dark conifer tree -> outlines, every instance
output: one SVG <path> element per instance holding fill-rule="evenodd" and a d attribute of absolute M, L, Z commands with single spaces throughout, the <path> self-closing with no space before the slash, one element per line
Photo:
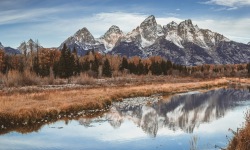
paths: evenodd
<path fill-rule="evenodd" d="M 250 78 L 250 63 L 248 63 L 247 66 L 248 74 Z"/>
<path fill-rule="evenodd" d="M 131 74 L 136 74 L 136 69 L 137 71 L 136 66 L 133 62 L 132 63 L 131 61 L 128 65 L 128 68 Z"/>
<path fill-rule="evenodd" d="M 83 62 L 81 71 L 83 72 L 87 72 L 86 71 L 90 70 L 90 62 L 87 60 Z"/>
<path fill-rule="evenodd" d="M 93 61 L 91 66 L 91 70 L 98 74 L 99 62 L 97 58 L 96 57 L 95 55 L 94 60 L 95 61 Z"/>
<path fill-rule="evenodd" d="M 107 58 L 104 62 L 103 67 L 103 76 L 107 77 L 111 77 L 112 75 L 111 67 L 108 59 Z"/>
<path fill-rule="evenodd" d="M 162 69 L 160 63 L 153 61 L 150 68 L 153 75 L 161 75 L 162 73 Z"/>
<path fill-rule="evenodd" d="M 164 75 L 167 75 L 169 69 L 167 65 L 167 64 L 168 63 L 163 60 L 161 63 L 161 68 Z"/>
<path fill-rule="evenodd" d="M 143 74 L 146 75 L 147 75 L 149 71 L 148 64 L 146 63 L 144 67 L 144 71 Z"/>
<path fill-rule="evenodd" d="M 36 56 L 34 59 L 33 67 L 33 71 L 38 75 L 40 74 L 40 70 L 38 61 L 38 57 Z"/>
<path fill-rule="evenodd" d="M 144 72 L 144 66 L 141 61 L 140 59 L 139 62 L 137 66 L 137 73 L 138 75 L 142 75 Z"/>
<path fill-rule="evenodd" d="M 58 68 L 58 72 L 57 70 L 58 75 L 62 78 L 68 78 L 72 76 L 74 71 L 74 57 L 71 53 L 71 52 L 67 47 L 65 43 L 61 51 L 61 55 L 58 63 L 56 67 Z"/>
<path fill-rule="evenodd" d="M 122 62 L 119 68 L 120 71 L 123 71 L 124 69 L 128 69 L 128 62 L 126 57 L 123 57 L 122 60 Z"/>
<path fill-rule="evenodd" d="M 73 54 L 74 60 L 74 73 L 72 74 L 76 75 L 80 75 L 81 68 L 78 56 L 76 48 L 74 47 L 72 54 Z"/>

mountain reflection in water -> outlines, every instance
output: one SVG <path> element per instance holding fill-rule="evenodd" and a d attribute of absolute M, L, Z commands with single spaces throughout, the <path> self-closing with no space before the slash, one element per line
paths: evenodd
<path fill-rule="evenodd" d="M 91 128 L 91 124 L 97 122 L 108 121 L 110 125 L 114 128 L 119 128 L 126 119 L 131 121 L 139 127 L 145 132 L 152 137 L 156 137 L 158 130 L 163 128 L 167 128 L 174 131 L 179 130 L 189 133 L 193 133 L 194 129 L 199 127 L 201 123 L 206 123 L 211 122 L 225 116 L 228 111 L 233 109 L 249 100 L 250 100 L 250 93 L 246 90 L 224 89 L 220 89 L 201 93 L 189 93 L 177 95 L 173 96 L 169 98 L 145 97 L 132 98 L 126 99 L 122 102 L 114 103 L 110 111 L 101 118 L 96 118 L 90 119 L 83 118 L 79 120 L 80 124 Z"/>

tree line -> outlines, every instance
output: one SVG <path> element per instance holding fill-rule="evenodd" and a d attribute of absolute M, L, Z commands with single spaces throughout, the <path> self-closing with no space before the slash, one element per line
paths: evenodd
<path fill-rule="evenodd" d="M 82 73 L 86 73 L 90 76 L 95 77 L 112 77 L 126 75 L 130 74 L 139 75 L 146 75 L 150 74 L 155 75 L 168 75 L 191 76 L 205 78 L 225 76 L 250 76 L 250 63 L 246 64 L 228 65 L 212 65 L 206 64 L 198 66 L 185 66 L 176 64 L 162 58 L 163 57 L 155 56 L 148 58 L 142 59 L 136 56 L 129 58 L 116 55 L 101 54 L 93 50 L 89 50 L 84 56 L 78 56 L 75 47 L 72 52 L 64 43 L 62 50 L 55 49 L 37 48 L 36 52 L 32 51 L 32 52 L 19 55 L 6 55 L 3 50 L 0 50 L 0 69 L 1 73 L 5 74 L 12 70 L 17 70 L 22 73 L 25 70 L 29 70 L 34 73 L 41 77 L 52 76 L 56 78 L 69 78 L 73 76 L 77 76 Z"/>

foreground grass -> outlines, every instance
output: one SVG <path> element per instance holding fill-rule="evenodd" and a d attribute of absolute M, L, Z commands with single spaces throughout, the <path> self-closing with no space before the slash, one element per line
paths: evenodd
<path fill-rule="evenodd" d="M 19 93 L 21 92 L 8 93 L 0 92 L 0 127 L 4 124 L 4 129 L 19 124 L 32 124 L 40 120 L 48 119 L 55 119 L 60 116 L 75 115 L 84 110 L 89 110 L 104 111 L 111 105 L 112 101 L 117 101 L 127 97 L 146 96 L 158 93 L 166 93 L 170 94 L 180 92 L 185 92 L 191 90 L 211 87 L 225 85 L 228 83 L 228 80 L 224 78 L 225 79 L 217 79 L 209 81 L 205 81 L 201 82 L 193 81 L 183 83 L 179 82 L 172 84 L 170 80 L 169 83 L 155 83 L 140 85 L 106 86 L 102 87 L 88 88 L 83 88 L 60 90 L 50 90 L 37 92 Z"/>
<path fill-rule="evenodd" d="M 231 150 L 250 150 L 250 112 L 249 110 L 246 114 L 246 121 L 243 128 L 242 128 L 236 133 L 235 134 L 235 135 L 229 144 L 228 148 L 226 149 Z"/>

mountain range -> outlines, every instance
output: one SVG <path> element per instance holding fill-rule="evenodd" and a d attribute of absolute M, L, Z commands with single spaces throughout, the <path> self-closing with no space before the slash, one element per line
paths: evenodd
<path fill-rule="evenodd" d="M 95 38 L 86 27 L 79 30 L 73 35 L 66 39 L 59 47 L 60 50 L 65 43 L 72 51 L 75 46 L 80 56 L 86 54 L 88 50 L 94 50 L 104 54 L 115 54 L 129 57 L 138 56 L 145 58 L 152 56 L 161 56 L 168 60 L 178 64 L 187 65 L 214 64 L 229 64 L 246 63 L 250 62 L 250 42 L 246 44 L 236 42 L 229 39 L 223 35 L 212 31 L 208 29 L 202 29 L 192 23 L 192 20 L 188 19 L 178 24 L 173 21 L 163 26 L 157 24 L 155 17 L 152 15 L 147 18 L 138 26 L 129 33 L 124 33 L 119 27 L 114 25 L 110 27 L 104 35 L 98 38 Z M 17 48 L 19 52 L 24 53 L 25 49 L 28 53 L 31 49 L 36 50 L 35 42 L 29 39 L 28 43 L 24 42 Z"/>
<path fill-rule="evenodd" d="M 190 19 L 182 22 L 178 24 L 173 21 L 163 26 L 157 24 L 155 17 L 152 15 L 147 18 L 137 27 L 130 32 L 126 34 L 121 31 L 120 28 L 114 25 L 110 27 L 104 35 L 95 39 L 91 33 L 85 28 L 78 30 L 75 34 L 64 41 L 59 48 L 61 48 L 64 43 L 72 49 L 74 46 L 78 50 L 79 56 L 85 54 L 87 50 L 93 49 L 102 53 L 116 54 L 126 56 L 128 57 L 139 56 L 143 58 L 159 55 L 175 63 L 185 65 L 215 64 L 227 64 L 246 63 L 250 61 L 250 45 L 232 41 L 223 35 L 207 29 L 202 29 L 192 23 Z"/>

